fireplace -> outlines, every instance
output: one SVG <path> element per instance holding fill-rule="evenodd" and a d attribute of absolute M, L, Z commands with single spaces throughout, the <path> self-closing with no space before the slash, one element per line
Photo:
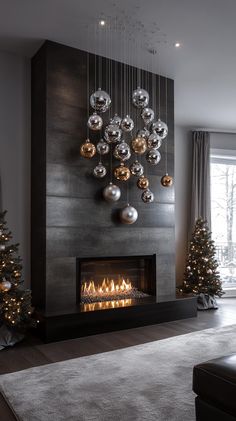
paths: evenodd
<path fill-rule="evenodd" d="M 104 74 L 103 83 L 107 80 L 108 59 L 46 40 L 32 60 L 32 143 L 31 218 L 32 296 L 34 305 L 40 314 L 39 332 L 45 341 L 65 339 L 140 326 L 196 316 L 195 298 L 175 299 L 174 185 L 166 189 L 161 187 L 160 180 L 165 172 L 165 160 L 161 160 L 155 169 L 150 168 L 150 178 L 152 190 L 158 201 L 147 206 L 137 198 L 134 178 L 130 190 L 130 199 L 141 216 L 133 226 L 118 226 L 116 216 L 121 202 L 111 215 L 111 207 L 101 199 L 101 180 L 91 179 L 94 163 L 79 156 L 78 139 L 85 139 L 86 133 L 85 121 L 87 109 L 87 78 L 92 92 L 98 84 L 94 77 L 97 62 L 101 63 Z M 168 106 L 168 172 L 174 174 L 174 81 L 139 69 L 138 73 L 151 91 L 159 82 L 161 111 Z M 118 74 L 122 74 L 125 66 L 119 62 L 113 62 Z M 122 197 L 126 197 L 126 185 L 119 182 Z M 119 97 L 120 86 L 114 86 L 113 96 Z M 129 74 L 137 75 L 137 68 L 129 67 Z M 93 280 L 89 288 L 82 285 L 83 279 L 87 282 Z M 114 298 L 117 283 L 120 295 Z M 131 85 L 137 86 L 135 77 Z M 108 258 L 107 256 L 129 256 Z M 109 295 L 108 300 L 103 291 Z"/>
<path fill-rule="evenodd" d="M 142 256 L 134 256 L 87 258 L 77 258 L 77 303 L 80 304 L 81 311 L 85 312 L 90 311 L 112 309 L 137 305 L 152 303 L 156 301 L 156 255 L 146 255 Z"/>

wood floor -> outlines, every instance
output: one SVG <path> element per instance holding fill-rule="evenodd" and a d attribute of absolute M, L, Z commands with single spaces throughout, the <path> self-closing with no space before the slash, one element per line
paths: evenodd
<path fill-rule="evenodd" d="M 11 349 L 6 349 L 0 352 L 0 374 L 13 372 L 31 367 L 88 355 L 100 353 L 162 339 L 209 328 L 222 326 L 236 323 L 236 298 L 223 298 L 218 300 L 219 310 L 213 310 L 198 312 L 198 316 L 194 318 L 131 329 L 97 335 L 70 340 L 45 344 L 41 342 L 38 338 L 30 337 L 25 340 Z M 0 398 L 0 413 L 5 415 L 4 421 L 10 421 L 16 418 L 9 418 L 9 411 L 6 407 L 6 404 Z"/>

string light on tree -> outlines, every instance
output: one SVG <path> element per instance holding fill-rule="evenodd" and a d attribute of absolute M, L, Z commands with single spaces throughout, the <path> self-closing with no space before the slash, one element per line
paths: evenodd
<path fill-rule="evenodd" d="M 22 270 L 21 260 L 18 255 L 18 244 L 6 245 L 12 236 L 7 227 L 5 219 L 6 211 L 1 213 L 0 214 L 0 246 L 4 243 L 5 247 L 0 249 L 0 325 L 4 324 L 8 327 L 13 327 L 23 331 L 28 326 L 36 325 L 36 323 L 31 317 L 33 309 L 31 306 L 31 292 L 22 288 L 21 270 Z"/>
<path fill-rule="evenodd" d="M 200 217 L 196 222 L 190 245 L 190 249 L 186 265 L 185 274 L 185 278 L 180 290 L 185 293 L 192 293 L 197 294 L 200 302 L 204 296 L 211 297 L 211 300 L 215 300 L 215 296 L 221 297 L 223 294 L 222 285 L 218 270 L 218 264 L 215 255 L 215 251 L 214 242 L 211 238 L 211 234 L 207 226 L 207 222 Z"/>

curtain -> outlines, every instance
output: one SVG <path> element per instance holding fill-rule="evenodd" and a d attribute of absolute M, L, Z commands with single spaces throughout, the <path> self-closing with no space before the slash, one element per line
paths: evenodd
<path fill-rule="evenodd" d="M 192 179 L 191 213 L 191 220 L 190 229 L 191 233 L 192 233 L 195 222 L 197 218 L 201 217 L 206 220 L 207 220 L 209 228 L 211 228 L 211 212 L 210 189 L 210 137 L 208 132 L 198 131 L 192 132 L 193 152 Z"/>

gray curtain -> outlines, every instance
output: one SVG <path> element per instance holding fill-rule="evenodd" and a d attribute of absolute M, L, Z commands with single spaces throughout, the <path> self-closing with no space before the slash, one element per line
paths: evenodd
<path fill-rule="evenodd" d="M 191 213 L 191 224 L 190 229 L 191 233 L 192 233 L 195 222 L 197 218 L 201 217 L 207 220 L 209 228 L 211 228 L 211 213 L 210 190 L 210 137 L 208 132 L 198 131 L 192 132 L 193 152 L 192 179 Z"/>

